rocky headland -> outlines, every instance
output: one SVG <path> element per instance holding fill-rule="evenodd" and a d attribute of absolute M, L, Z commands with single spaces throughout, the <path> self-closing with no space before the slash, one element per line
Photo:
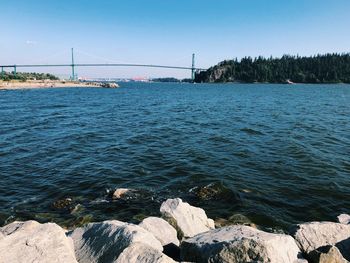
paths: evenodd
<path fill-rule="evenodd" d="M 160 207 L 160 217 L 147 217 L 139 225 L 114 220 L 92 223 L 70 230 L 64 229 L 54 223 L 41 224 L 35 221 L 14 222 L 0 228 L 0 263 L 38 262 L 91 263 L 89 262 L 107 263 L 142 262 L 146 263 L 197 262 L 269 262 L 273 263 L 332 262 L 337 263 L 350 261 L 350 216 L 345 214 L 340 215 L 337 222 L 310 222 L 297 225 L 288 233 L 272 233 L 263 231 L 254 225 L 230 225 L 216 228 L 213 220 L 208 218 L 204 210 L 190 205 L 179 198 L 165 200 Z M 117 189 L 114 193 L 114 198 L 118 198 L 127 193 L 129 189 Z"/>

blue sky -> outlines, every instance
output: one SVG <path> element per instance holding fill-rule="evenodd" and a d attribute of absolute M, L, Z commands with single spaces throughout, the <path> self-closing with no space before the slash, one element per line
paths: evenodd
<path fill-rule="evenodd" d="M 40 0 L 0 0 L 0 20 L 1 24 L 0 45 L 0 64 L 43 63 L 68 63 L 70 58 L 70 48 L 74 47 L 76 51 L 76 62 L 113 62 L 167 64 L 188 67 L 191 63 L 191 54 L 196 53 L 198 66 L 208 67 L 226 59 L 247 56 L 280 56 L 284 54 L 310 55 L 331 52 L 350 52 L 350 0 L 342 0 L 198 0 L 101 0 L 97 1 L 69 0 L 44 1 Z M 104 77 L 134 77 L 138 76 L 151 77 L 164 76 L 189 77 L 190 73 L 186 71 L 136 68 L 106 68 L 92 69 L 78 68 L 79 76 Z M 69 69 L 51 69 L 52 72 L 63 76 L 69 74 Z"/>

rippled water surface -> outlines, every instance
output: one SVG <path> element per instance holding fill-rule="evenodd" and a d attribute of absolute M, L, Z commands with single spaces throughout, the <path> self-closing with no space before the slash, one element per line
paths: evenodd
<path fill-rule="evenodd" d="M 227 218 L 241 213 L 257 225 L 285 228 L 297 222 L 312 220 L 334 220 L 339 213 L 350 211 L 350 85 L 257 85 L 126 84 L 119 89 L 77 88 L 32 90 L 0 91 L 0 225 L 18 219 L 34 219 L 42 222 L 53 221 L 68 226 L 113 218 L 122 220 L 137 221 L 148 215 L 158 215 L 160 203 L 169 197 L 180 197 L 194 205 L 204 208 L 211 218 Z M 136 189 L 135 194 L 119 200 L 112 200 L 107 192 L 119 187 Z M 69 197 L 69 207 L 57 207 L 53 203 Z"/>

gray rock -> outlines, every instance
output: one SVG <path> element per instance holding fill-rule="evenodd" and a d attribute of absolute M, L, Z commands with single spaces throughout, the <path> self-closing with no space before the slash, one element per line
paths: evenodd
<path fill-rule="evenodd" d="M 25 263 L 29 262 L 42 263 L 46 262 L 65 263 L 77 263 L 74 253 L 73 243 L 71 239 L 67 237 L 64 230 L 56 224 L 51 223 L 41 224 L 35 221 L 28 221 L 24 222 L 15 222 L 0 228 L 0 232 L 2 236 L 0 239 L 0 263 Z"/>
<path fill-rule="evenodd" d="M 342 241 L 350 238 L 350 225 L 346 225 L 338 223 L 328 222 L 311 222 L 297 225 L 297 229 L 294 235 L 295 238 L 303 252 L 308 253 L 321 247 L 329 245 L 333 246 Z"/>
<path fill-rule="evenodd" d="M 215 228 L 213 219 L 208 219 L 204 210 L 200 208 L 192 206 L 187 203 L 182 201 L 179 197 L 175 199 L 169 199 L 162 203 L 160 211 L 164 218 L 171 224 L 179 231 L 180 237 L 191 237 L 196 235 L 210 230 Z"/>
<path fill-rule="evenodd" d="M 295 241 L 291 236 L 282 234 L 274 234 L 261 231 L 251 227 L 235 225 L 214 230 L 204 233 L 183 241 L 181 245 L 181 258 L 186 261 L 203 262 L 228 262 L 232 263 L 251 262 L 288 263 L 303 262 L 308 262 L 303 259 L 299 258 L 301 253 Z"/>
<path fill-rule="evenodd" d="M 124 249 L 124 250 L 120 255 L 116 261 L 116 263 L 127 263 L 125 262 L 132 263 L 175 263 L 175 261 L 158 250 L 154 249 L 154 248 L 144 244 L 140 243 L 135 243 Z"/>
<path fill-rule="evenodd" d="M 141 227 L 145 229 L 151 233 L 160 241 L 163 246 L 170 244 L 174 244 L 178 246 L 179 246 L 179 241 L 177 238 L 177 233 L 176 231 L 168 222 L 161 218 L 155 217 L 149 217 L 145 219 L 138 225 Z"/>
<path fill-rule="evenodd" d="M 160 242 L 149 232 L 139 226 L 132 224 L 130 224 L 115 220 L 107 221 L 99 223 L 91 223 L 82 228 L 78 228 L 71 232 L 70 235 L 74 242 L 76 256 L 79 263 L 114 262 L 125 249 L 134 243 L 140 243 L 145 244 L 161 252 L 163 248 Z"/>
<path fill-rule="evenodd" d="M 342 214 L 337 217 L 339 223 L 344 224 L 349 224 L 350 222 L 350 215 L 346 214 Z"/>
<path fill-rule="evenodd" d="M 340 252 L 337 247 L 333 246 L 325 246 L 313 251 L 308 254 L 309 261 L 312 263 L 345 263 L 348 261 L 346 260 L 345 260 Z"/>

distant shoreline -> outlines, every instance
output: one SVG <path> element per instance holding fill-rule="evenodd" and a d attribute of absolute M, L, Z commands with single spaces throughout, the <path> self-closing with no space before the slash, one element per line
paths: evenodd
<path fill-rule="evenodd" d="M 73 81 L 51 80 L 44 80 L 36 81 L 32 80 L 34 81 L 0 81 L 0 90 L 9 90 L 30 89 L 51 88 L 68 88 L 72 87 L 77 88 L 75 87 L 87 88 L 100 87 L 115 88 L 118 86 L 105 86 L 107 85 L 102 83 L 96 82 L 81 82 Z"/>

